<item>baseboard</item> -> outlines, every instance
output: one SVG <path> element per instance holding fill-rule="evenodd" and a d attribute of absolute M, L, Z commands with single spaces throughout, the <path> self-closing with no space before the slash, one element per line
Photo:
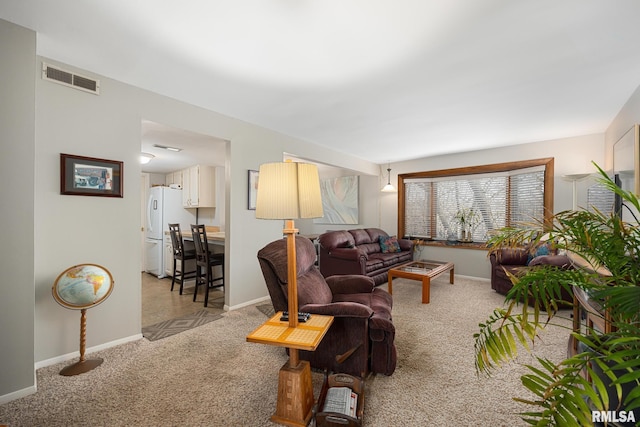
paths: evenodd
<path fill-rule="evenodd" d="M 256 304 L 262 302 L 266 301 L 270 301 L 270 297 L 269 296 L 266 296 L 259 298 L 249 301 L 237 305 L 231 306 L 225 305 L 223 310 L 228 311 L 235 310 L 248 306 Z"/>
<path fill-rule="evenodd" d="M 112 341 L 88 348 L 85 350 L 85 354 L 88 354 L 134 341 L 144 338 L 141 333 L 132 336 L 123 338 L 118 340 Z M 35 370 L 63 362 L 80 357 L 79 350 L 74 352 L 41 361 L 35 362 Z"/>
<path fill-rule="evenodd" d="M 4 395 L 0 396 L 0 405 L 25 397 L 38 391 L 35 385 Z"/>
<path fill-rule="evenodd" d="M 455 276 L 456 277 L 464 278 L 474 280 L 486 282 L 490 283 L 490 278 L 479 277 L 473 276 L 464 275 L 460 275 L 456 273 Z"/>

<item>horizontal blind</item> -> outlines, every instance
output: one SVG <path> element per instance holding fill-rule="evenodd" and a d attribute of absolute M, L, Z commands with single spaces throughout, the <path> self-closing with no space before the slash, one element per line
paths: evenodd
<path fill-rule="evenodd" d="M 471 213 L 472 227 L 472 240 L 477 241 L 486 241 L 490 232 L 508 225 L 515 225 L 515 221 L 530 221 L 535 218 L 542 220 L 543 216 L 544 188 L 544 169 L 537 168 L 489 174 L 460 176 L 432 179 L 413 179 L 405 181 L 405 233 L 410 236 L 429 236 L 443 240 L 459 238 L 462 230 L 456 217 L 462 212 Z M 435 223 L 436 235 L 430 236 L 431 225 Z M 435 200 L 429 200 L 433 192 Z M 507 218 L 511 218 L 511 223 L 507 224 Z M 507 208 L 511 210 L 507 216 Z"/>
<path fill-rule="evenodd" d="M 510 211 L 511 221 L 511 226 L 517 226 L 526 223 L 539 222 L 543 220 L 544 208 L 544 172 L 515 174 L 511 177 L 510 192 L 510 197 L 511 207 Z"/>
<path fill-rule="evenodd" d="M 430 198 L 432 183 L 423 181 L 421 182 L 413 182 L 405 184 L 405 202 L 406 206 L 405 213 L 405 234 L 414 237 L 431 237 L 431 225 Z"/>
<path fill-rule="evenodd" d="M 611 191 L 601 184 L 596 184 L 589 187 L 587 191 L 587 209 L 592 212 L 597 211 L 605 215 L 613 213 L 615 208 L 615 194 Z"/>

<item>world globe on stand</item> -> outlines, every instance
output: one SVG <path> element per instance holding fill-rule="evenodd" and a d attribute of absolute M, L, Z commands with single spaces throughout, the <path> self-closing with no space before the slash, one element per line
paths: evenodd
<path fill-rule="evenodd" d="M 67 269 L 58 276 L 53 285 L 52 292 L 54 299 L 61 305 L 67 308 L 81 310 L 80 339 L 80 357 L 79 361 L 62 369 L 59 374 L 66 376 L 76 375 L 90 371 L 101 364 L 104 361 L 100 358 L 85 360 L 86 334 L 86 313 L 87 309 L 103 302 L 112 292 L 114 283 L 111 273 L 105 268 L 96 264 L 80 264 Z"/>

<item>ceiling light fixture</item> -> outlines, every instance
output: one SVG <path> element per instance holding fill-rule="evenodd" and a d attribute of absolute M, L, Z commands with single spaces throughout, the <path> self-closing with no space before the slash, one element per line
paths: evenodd
<path fill-rule="evenodd" d="M 140 163 L 142 164 L 146 164 L 150 162 L 155 156 L 149 153 L 145 153 L 143 151 L 140 155 Z"/>
<path fill-rule="evenodd" d="M 183 151 L 181 150 L 183 149 L 174 147 L 161 145 L 157 144 L 153 144 L 153 147 L 162 149 L 175 152 L 178 152 Z"/>
<path fill-rule="evenodd" d="M 390 183 L 390 173 L 391 171 L 390 164 L 388 164 L 387 173 L 388 171 L 388 181 L 386 185 L 380 190 L 383 192 L 396 192 L 396 190 L 394 186 Z"/>

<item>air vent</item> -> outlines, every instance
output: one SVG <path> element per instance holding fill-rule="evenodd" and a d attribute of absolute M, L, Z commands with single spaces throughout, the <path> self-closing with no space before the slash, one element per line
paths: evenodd
<path fill-rule="evenodd" d="M 42 78 L 53 82 L 61 84 L 98 95 L 99 94 L 100 84 L 99 80 L 95 80 L 87 77 L 76 74 L 57 68 L 51 66 L 43 62 L 42 67 Z"/>

